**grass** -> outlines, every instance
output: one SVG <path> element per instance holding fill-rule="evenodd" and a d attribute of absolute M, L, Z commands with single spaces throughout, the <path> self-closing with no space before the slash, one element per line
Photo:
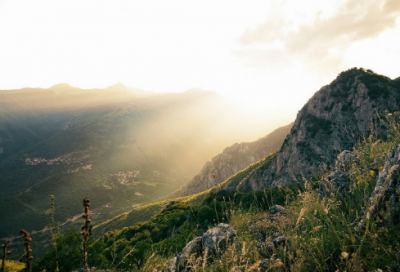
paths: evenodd
<path fill-rule="evenodd" d="M 188 242 L 221 222 L 228 223 L 237 227 L 237 241 L 218 251 L 211 261 L 203 262 L 207 258 L 192 256 L 187 263 L 195 271 L 231 271 L 235 266 L 245 271 L 256 271 L 261 263 L 267 264 L 269 271 L 380 271 L 398 271 L 400 267 L 400 238 L 399 205 L 393 209 L 383 209 L 372 216 L 368 216 L 371 205 L 366 201 L 376 185 L 376 176 L 385 164 L 387 151 L 400 144 L 400 113 L 388 114 L 381 122 L 390 132 L 382 138 L 372 135 L 361 140 L 354 148 L 357 158 L 348 166 L 349 184 L 347 190 L 334 192 L 322 198 L 317 190 L 319 184 L 329 173 L 309 181 L 304 186 L 278 187 L 245 193 L 226 190 L 229 183 L 234 187 L 238 186 L 260 163 L 255 163 L 219 185 L 205 192 L 193 196 L 175 199 L 179 203 L 166 207 L 171 200 L 141 207 L 136 210 L 162 209 L 151 220 L 118 230 L 109 232 L 94 240 L 88 241 L 88 265 L 113 271 L 159 271 L 166 266 L 171 258 L 177 255 Z M 66 252 L 74 252 L 78 257 L 79 245 L 72 246 L 70 242 L 79 239 L 79 233 L 70 231 L 68 235 L 61 236 L 58 243 L 60 255 L 65 254 L 60 260 L 61 264 L 68 257 Z M 285 242 L 268 251 L 257 246 L 277 232 L 285 238 Z M 270 207 L 277 204 L 282 205 L 286 208 L 284 215 L 270 221 L 266 215 Z M 50 250 L 36 264 L 37 269 L 47 268 L 55 253 Z M 357 227 L 356 220 L 362 216 L 365 220 L 361 227 Z M 68 270 L 60 266 L 60 271 Z M 399 203 L 398 194 L 395 202 Z"/>
<path fill-rule="evenodd" d="M 25 266 L 25 264 L 21 262 L 10 260 L 6 260 L 5 264 L 5 272 L 15 272 L 23 270 Z M 0 260 L 0 268 L 2 264 L 2 260 Z"/>
<path fill-rule="evenodd" d="M 149 220 L 159 213 L 172 201 L 182 202 L 193 205 L 199 205 L 209 196 L 219 191 L 229 189 L 235 189 L 256 170 L 267 162 L 272 161 L 278 152 L 276 150 L 265 158 L 250 165 L 243 170 L 230 177 L 216 186 L 200 193 L 189 196 L 176 198 L 160 201 L 135 208 L 130 211 L 124 213 L 106 221 L 94 227 L 93 232 L 96 237 L 105 232 L 133 225 L 136 223 Z"/>
<path fill-rule="evenodd" d="M 236 266 L 240 266 L 250 271 L 253 266 L 265 258 L 282 260 L 272 271 L 276 270 L 289 271 L 376 271 L 380 268 L 384 271 L 397 271 L 400 267 L 400 228 L 398 224 L 387 220 L 387 212 L 396 212 L 398 216 L 398 211 L 383 211 L 376 217 L 367 219 L 362 229 L 358 231 L 354 230 L 354 220 L 358 218 L 363 211 L 370 207 L 363 201 L 375 187 L 377 170 L 382 169 L 385 159 L 385 155 L 391 148 L 400 144 L 400 131 L 397 122 L 400 114 L 388 114 L 386 122 L 391 131 L 389 137 L 384 141 L 371 137 L 365 139 L 356 146 L 354 151 L 358 154 L 358 161 L 353 163 L 350 167 L 350 190 L 344 194 L 335 193 L 321 200 L 314 188 L 319 184 L 318 180 L 307 183 L 304 191 L 299 193 L 297 197 L 287 200 L 286 215 L 275 222 L 265 219 L 265 210 L 254 212 L 238 209 L 231 212 L 230 224 L 238 226 L 238 243 L 232 246 L 210 267 L 211 271 L 228 271 Z M 263 241 L 275 232 L 281 232 L 286 239 L 286 244 L 275 249 L 271 252 L 262 253 L 258 250 L 256 244 Z"/>
<path fill-rule="evenodd" d="M 315 189 L 319 186 L 320 179 L 315 179 L 306 183 L 303 191 L 298 191 L 298 195 L 290 194 L 286 195 L 284 200 L 287 213 L 276 221 L 266 220 L 266 213 L 268 209 L 274 202 L 269 199 L 269 205 L 262 204 L 268 197 L 255 197 L 252 205 L 245 207 L 238 205 L 225 205 L 225 217 L 230 224 L 238 227 L 237 235 L 238 241 L 230 246 L 224 251 L 218 253 L 213 262 L 203 266 L 202 259 L 193 259 L 188 263 L 197 271 L 230 271 L 234 267 L 240 267 L 245 271 L 256 271 L 260 262 L 269 258 L 269 271 L 380 271 L 398 271 L 400 267 L 400 227 L 395 216 L 394 221 L 390 221 L 388 213 L 394 213 L 398 216 L 399 210 L 384 210 L 375 216 L 370 218 L 366 216 L 364 226 L 356 231 L 354 221 L 362 215 L 367 213 L 370 207 L 365 201 L 375 186 L 377 173 L 384 165 L 387 152 L 392 148 L 400 144 L 400 130 L 397 125 L 400 114 L 387 114 L 387 120 L 382 120 L 390 129 L 390 134 L 383 140 L 372 136 L 364 139 L 358 143 L 354 149 L 359 158 L 349 166 L 350 181 L 348 190 L 342 193 L 336 192 L 322 199 Z M 167 264 L 168 257 L 157 252 L 153 251 L 150 259 L 142 267 L 131 271 L 149 271 L 158 270 Z M 280 232 L 286 239 L 285 244 L 274 248 L 272 252 L 264 252 L 258 249 L 257 245 L 276 232 Z"/>

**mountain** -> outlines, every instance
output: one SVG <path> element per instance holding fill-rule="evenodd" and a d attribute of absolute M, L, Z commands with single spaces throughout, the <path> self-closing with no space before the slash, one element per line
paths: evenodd
<path fill-rule="evenodd" d="M 0 237 L 18 234 L 18 229 L 41 230 L 49 223 L 49 194 L 56 197 L 56 220 L 62 223 L 74 221 L 81 210 L 81 198 L 87 196 L 93 200 L 93 222 L 100 223 L 135 207 L 153 202 L 176 190 L 200 170 L 201 165 L 231 144 L 257 134 L 254 130 L 247 130 L 243 134 L 242 124 L 228 124 L 225 120 L 239 114 L 216 93 L 200 90 L 177 93 L 154 93 L 141 91 L 118 84 L 105 89 L 80 89 L 64 84 L 59 84 L 48 89 L 27 88 L 18 90 L 0 90 L 0 219 L 2 223 Z"/>
<path fill-rule="evenodd" d="M 235 169 L 228 162 L 235 157 L 231 149 L 236 152 L 240 152 L 240 144 L 236 144 L 226 149 L 203 167 L 201 172 L 206 174 L 196 176 L 191 182 L 199 192 L 206 188 L 210 189 L 188 197 L 176 198 L 172 201 L 198 203 L 208 195 L 220 190 L 239 191 L 247 192 L 271 187 L 295 184 L 302 185 L 305 180 L 322 175 L 333 167 L 337 155 L 343 150 L 353 148 L 356 143 L 372 134 L 384 135 L 388 129 L 379 122 L 379 118 L 384 118 L 388 112 L 394 112 L 400 110 L 400 78 L 393 80 L 368 70 L 353 68 L 340 74 L 331 84 L 323 87 L 313 96 L 299 112 L 295 121 L 284 141 L 280 149 L 249 165 L 221 182 L 223 170 L 215 174 L 218 185 L 210 188 L 208 184 L 213 185 L 213 170 L 230 168 L 229 172 Z M 154 203 L 143 209 L 136 208 L 99 226 L 104 231 L 125 227 L 137 222 L 137 218 L 148 220 L 166 206 L 168 201 Z M 191 188 L 185 184 L 182 188 L 185 195 L 190 194 Z M 282 127 L 273 133 L 281 132 L 282 137 L 287 134 Z M 232 157 L 225 161 L 223 160 L 229 153 Z M 218 168 L 220 161 L 224 162 L 223 167 Z M 207 165 L 216 167 L 214 169 L 208 168 Z M 203 184 L 195 182 L 201 180 Z M 173 198 L 178 194 L 172 194 Z M 290 125 L 285 129 L 289 129 Z"/>
<path fill-rule="evenodd" d="M 357 271 L 361 268 L 370 271 L 380 271 L 382 267 L 397 270 L 400 259 L 398 252 L 399 239 L 400 179 L 397 171 L 400 166 L 400 133 L 397 126 L 399 121 L 400 81 L 378 75 L 369 70 L 354 68 L 340 74 L 333 82 L 316 93 L 301 110 L 281 148 L 233 175 L 216 186 L 198 194 L 150 204 L 125 213 L 94 228 L 95 235 L 101 236 L 88 246 L 90 265 L 101 268 L 135 269 L 139 271 L 182 271 L 196 267 L 212 271 L 311 271 L 315 270 L 332 271 Z M 44 257 L 35 263 L 37 269 L 54 270 L 56 257 L 59 253 L 66 271 L 79 267 L 80 232 L 71 230 L 59 239 L 63 244 L 56 250 L 51 247 Z M 75 257 L 71 259 L 61 252 L 74 252 Z"/>
<path fill-rule="evenodd" d="M 225 184 L 226 188 L 232 187 L 242 191 L 248 191 L 282 185 L 301 184 L 313 177 L 319 176 L 332 167 L 336 157 L 342 150 L 351 149 L 362 138 L 384 133 L 386 128 L 379 123 L 379 119 L 384 119 L 388 112 L 394 112 L 400 110 L 400 78 L 393 80 L 387 77 L 377 74 L 370 70 L 353 68 L 340 74 L 331 84 L 323 87 L 311 97 L 307 103 L 299 112 L 290 133 L 286 138 L 281 148 L 272 162 L 268 162 L 268 167 L 262 167 L 255 171 L 238 185 L 234 184 Z"/>
<path fill-rule="evenodd" d="M 371 125 L 377 124 L 376 109 L 380 116 L 386 115 L 385 111 L 392 112 L 398 110 L 398 103 L 400 96 L 400 79 L 392 80 L 384 76 L 378 75 L 369 70 L 353 68 L 340 74 L 332 83 L 321 88 L 307 103 L 300 111 L 289 133 L 281 133 L 287 135 L 280 149 L 246 167 L 221 182 L 222 174 L 216 174 L 216 180 L 219 184 L 197 195 L 192 195 L 192 199 L 203 199 L 203 195 L 219 190 L 230 190 L 249 191 L 282 185 L 295 184 L 303 184 L 303 181 L 315 176 L 320 175 L 331 168 L 337 155 L 341 150 L 350 149 L 364 136 L 369 137 Z M 168 202 L 147 206 L 147 211 L 137 208 L 109 221 L 100 227 L 104 230 L 110 230 L 114 228 L 121 228 L 137 222 L 135 218 L 148 218 L 160 211 Z M 214 171 L 207 168 L 207 165 L 215 165 L 217 170 L 218 162 L 222 160 L 226 154 L 231 154 L 235 158 L 229 150 L 240 150 L 240 143 L 227 149 L 221 154 L 214 158 L 215 164 L 206 163 L 201 172 L 206 174 L 196 176 L 191 182 L 202 179 L 205 184 L 193 183 L 200 191 L 207 187 L 207 182 L 213 184 L 213 177 Z M 386 130 L 379 125 L 372 133 L 381 133 Z M 190 192 L 190 187 L 185 185 L 181 188 Z M 230 168 L 226 162 L 220 169 Z M 178 198 L 173 201 L 186 201 L 185 198 Z M 180 195 L 176 192 L 170 197 L 177 197 Z"/>
<path fill-rule="evenodd" d="M 180 189 L 180 196 L 185 196 L 195 194 L 206 190 L 215 186 L 251 164 L 264 158 L 271 153 L 279 149 L 283 143 L 284 140 L 293 125 L 293 123 L 286 126 L 278 128 L 266 136 L 259 139 L 253 142 L 248 142 L 236 143 L 233 145 L 224 149 L 222 153 L 214 157 L 204 165 L 199 174 L 194 177 Z"/>

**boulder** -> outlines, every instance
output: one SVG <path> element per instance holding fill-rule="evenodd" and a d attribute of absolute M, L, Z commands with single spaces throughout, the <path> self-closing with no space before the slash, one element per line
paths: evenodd
<path fill-rule="evenodd" d="M 335 163 L 335 169 L 338 171 L 347 171 L 351 165 L 351 163 L 355 161 L 358 157 L 357 153 L 349 151 L 350 150 L 343 150 L 337 157 L 337 159 Z"/>
<path fill-rule="evenodd" d="M 355 230 L 362 229 L 365 219 L 372 219 L 382 212 L 388 211 L 390 216 L 385 219 L 391 221 L 393 218 L 394 214 L 400 210 L 399 203 L 400 181 L 400 145 L 389 150 L 385 164 L 383 168 L 376 177 L 376 185 L 373 191 L 367 200 L 367 206 L 363 215 L 356 220 L 355 221 L 356 225 Z"/>
<path fill-rule="evenodd" d="M 273 205 L 269 210 L 268 214 L 268 218 L 271 220 L 276 220 L 282 215 L 285 213 L 285 208 L 280 205 Z"/>
<path fill-rule="evenodd" d="M 196 237 L 196 238 L 189 242 L 183 249 L 180 254 L 170 260 L 169 264 L 161 271 L 166 272 L 182 272 L 187 271 L 186 268 L 186 264 L 187 266 L 189 260 L 193 255 L 194 259 L 201 255 L 202 241 L 202 237 Z"/>
<path fill-rule="evenodd" d="M 203 254 L 206 249 L 208 250 L 208 254 L 214 254 L 220 250 L 220 249 L 224 249 L 228 243 L 233 241 L 233 239 L 236 235 L 235 233 L 236 231 L 236 227 L 231 226 L 227 224 L 221 223 L 220 224 L 204 233 L 202 237 L 203 239 Z"/>
<path fill-rule="evenodd" d="M 341 193 L 348 189 L 349 183 L 349 174 L 345 172 L 339 171 L 341 170 L 337 170 L 329 174 L 329 176 L 322 180 L 319 185 L 319 194 L 323 197 L 327 196 L 332 193 L 340 192 Z"/>
<path fill-rule="evenodd" d="M 227 224 L 221 223 L 215 227 L 210 229 L 206 232 L 201 237 L 197 237 L 188 243 L 178 255 L 170 260 L 167 266 L 162 269 L 163 272 L 184 272 L 188 271 L 187 266 L 190 260 L 194 260 L 199 258 L 203 259 L 207 259 L 211 257 L 221 250 L 223 250 L 229 243 L 233 242 L 236 236 L 236 227 L 231 226 Z M 207 255 L 206 258 L 203 256 Z"/>
<path fill-rule="evenodd" d="M 269 210 L 269 214 L 271 215 L 279 213 L 283 213 L 285 212 L 285 208 L 280 205 L 276 205 L 272 206 Z"/>
<path fill-rule="evenodd" d="M 272 235 L 266 238 L 265 242 L 261 243 L 257 243 L 257 249 L 262 253 L 268 253 L 266 252 L 272 253 L 273 251 L 273 249 L 285 244 L 286 239 L 281 233 L 277 232 Z"/>

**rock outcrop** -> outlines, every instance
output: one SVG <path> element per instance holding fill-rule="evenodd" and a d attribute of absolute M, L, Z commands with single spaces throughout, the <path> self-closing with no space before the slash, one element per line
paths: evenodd
<path fill-rule="evenodd" d="M 386 157 L 387 158 L 384 166 L 377 176 L 376 185 L 373 191 L 366 202 L 365 212 L 355 221 L 356 225 L 354 229 L 358 230 L 363 228 L 365 220 L 374 219 L 377 215 L 381 214 L 381 217 L 386 221 L 391 222 L 399 212 L 400 208 L 399 195 L 400 197 L 400 144 L 399 146 L 392 148 L 388 153 Z"/>
<path fill-rule="evenodd" d="M 367 137 L 372 134 L 378 134 L 385 133 L 385 127 L 379 123 L 379 118 L 384 116 L 386 112 L 392 112 L 400 110 L 400 85 L 398 81 L 376 74 L 369 70 L 354 68 L 340 74 L 332 83 L 321 88 L 306 104 L 299 112 L 292 128 L 277 155 L 267 168 L 260 167 L 238 185 L 236 189 L 240 191 L 248 191 L 282 185 L 303 184 L 305 180 L 320 175 L 334 167 L 335 157 L 343 150 L 352 148 L 361 137 Z"/>
<path fill-rule="evenodd" d="M 325 179 L 322 179 L 319 185 L 319 190 L 318 192 L 322 198 L 323 197 L 327 196 L 332 193 L 342 193 L 348 189 L 349 185 L 349 174 L 347 171 L 350 167 L 352 162 L 357 161 L 357 153 L 345 150 L 339 154 L 335 163 L 335 171 L 331 172 Z"/>
<path fill-rule="evenodd" d="M 236 227 L 231 226 L 227 224 L 221 223 L 220 224 L 204 233 L 201 237 L 197 237 L 188 243 L 180 253 L 175 257 L 170 260 L 168 266 L 161 271 L 166 272 L 182 272 L 191 271 L 187 267 L 190 262 L 192 264 L 201 258 L 201 262 L 206 262 L 214 256 L 218 252 L 225 249 L 228 244 L 233 242 L 236 236 Z"/>
<path fill-rule="evenodd" d="M 199 174 L 197 175 L 180 189 L 180 195 L 185 196 L 201 192 L 213 187 L 222 182 L 231 176 L 244 169 L 249 165 L 265 157 L 280 148 L 285 138 L 289 133 L 293 123 L 289 124 L 289 125 L 278 128 L 266 136 L 254 142 L 249 142 L 237 143 L 224 149 L 222 153 L 216 156 L 210 161 L 205 164 Z"/>

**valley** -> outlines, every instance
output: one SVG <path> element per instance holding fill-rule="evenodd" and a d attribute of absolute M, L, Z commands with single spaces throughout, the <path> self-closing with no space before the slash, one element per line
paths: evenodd
<path fill-rule="evenodd" d="M 56 198 L 56 221 L 63 222 L 80 212 L 80 198 L 91 195 L 96 213 L 92 220 L 98 224 L 132 208 L 150 203 L 165 197 L 179 188 L 200 170 L 201 165 L 228 145 L 255 134 L 254 130 L 243 133 L 239 123 L 229 124 L 225 122 L 226 118 L 239 113 L 215 93 L 198 90 L 190 90 L 184 93 L 158 94 L 138 90 L 119 85 L 112 86 L 107 89 L 84 90 L 64 84 L 60 84 L 48 89 L 28 89 L 5 91 L 0 91 L 1 110 L 0 127 L 1 146 L 4 152 L 0 156 L 1 185 L 0 194 L 0 219 L 3 223 L 0 232 L 0 237 L 14 236 L 18 233 L 18 229 L 25 228 L 29 231 L 39 231 L 48 224 L 48 197 L 53 194 Z"/>

